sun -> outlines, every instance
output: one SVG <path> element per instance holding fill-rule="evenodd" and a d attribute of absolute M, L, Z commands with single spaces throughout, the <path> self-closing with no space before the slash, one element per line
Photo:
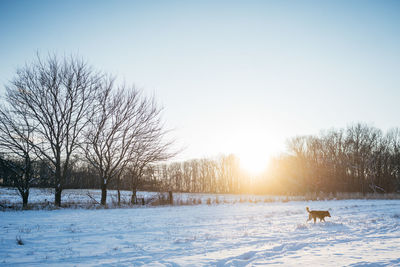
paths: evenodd
<path fill-rule="evenodd" d="M 254 153 L 241 153 L 238 155 L 240 163 L 240 166 L 242 170 L 249 173 L 253 175 L 258 175 L 265 171 L 267 167 L 269 158 L 266 154 Z"/>

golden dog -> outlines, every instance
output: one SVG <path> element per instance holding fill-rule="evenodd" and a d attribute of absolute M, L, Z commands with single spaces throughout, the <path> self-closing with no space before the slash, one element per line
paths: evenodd
<path fill-rule="evenodd" d="M 325 222 L 325 217 L 331 217 L 329 211 L 311 211 L 310 212 L 309 207 L 306 207 L 307 212 L 309 213 L 309 217 L 307 221 L 311 221 L 309 220 L 313 219 L 315 224 L 317 218 L 321 219 L 319 220 Z"/>

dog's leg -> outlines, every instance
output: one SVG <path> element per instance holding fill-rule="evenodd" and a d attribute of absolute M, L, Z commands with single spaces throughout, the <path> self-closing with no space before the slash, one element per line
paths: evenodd
<path fill-rule="evenodd" d="M 316 217 L 313 217 L 314 221 L 314 225 L 316 222 Z"/>

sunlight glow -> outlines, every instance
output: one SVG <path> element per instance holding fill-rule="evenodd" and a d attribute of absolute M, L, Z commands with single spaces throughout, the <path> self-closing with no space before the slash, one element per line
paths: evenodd
<path fill-rule="evenodd" d="M 259 153 L 254 153 L 254 151 L 250 153 L 242 153 L 238 154 L 238 155 L 240 162 L 241 169 L 246 172 L 253 175 L 258 175 L 265 171 L 267 167 L 269 158 L 268 155 Z"/>
<path fill-rule="evenodd" d="M 271 158 L 275 157 L 277 153 L 281 149 L 276 141 L 282 137 L 268 129 L 268 125 L 271 123 L 265 123 L 260 119 L 256 119 L 252 120 L 241 120 L 241 129 L 231 129 L 230 139 L 227 139 L 227 147 L 221 150 L 229 151 L 228 147 L 235 148 L 230 152 L 238 157 L 240 165 L 240 169 L 251 176 L 258 176 L 264 173 L 268 169 Z M 248 128 L 253 130 L 249 132 Z M 268 131 L 268 135 L 264 134 Z"/>

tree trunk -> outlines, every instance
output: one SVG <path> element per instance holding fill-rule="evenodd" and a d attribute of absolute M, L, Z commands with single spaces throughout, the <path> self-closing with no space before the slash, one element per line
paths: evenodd
<path fill-rule="evenodd" d="M 29 192 L 26 192 L 26 193 L 22 195 L 23 203 L 23 208 L 26 208 L 28 204 L 28 202 Z"/>
<path fill-rule="evenodd" d="M 59 207 L 61 206 L 61 195 L 62 191 L 61 182 L 61 165 L 60 154 L 58 151 L 56 163 L 55 178 L 55 205 Z M 59 149 L 58 150 L 59 152 Z"/>
<path fill-rule="evenodd" d="M 120 206 L 121 202 L 120 186 L 120 178 L 118 175 L 117 180 L 117 187 L 118 201 L 118 206 Z"/>
<path fill-rule="evenodd" d="M 173 192 L 171 191 L 169 191 L 169 201 L 170 205 L 173 205 Z"/>
<path fill-rule="evenodd" d="M 60 184 L 58 184 L 55 189 L 55 205 L 59 207 L 61 206 L 61 196 L 62 190 L 60 186 L 58 185 Z"/>
<path fill-rule="evenodd" d="M 136 189 L 132 189 L 131 204 L 136 204 L 137 202 Z"/>
<path fill-rule="evenodd" d="M 107 191 L 107 184 L 105 180 L 101 182 L 103 183 L 102 184 L 101 188 L 102 192 L 101 199 L 101 205 L 104 205 L 102 206 L 106 205 Z"/>
<path fill-rule="evenodd" d="M 117 191 L 118 195 L 118 206 L 120 206 L 121 200 L 121 196 L 119 187 Z"/>

